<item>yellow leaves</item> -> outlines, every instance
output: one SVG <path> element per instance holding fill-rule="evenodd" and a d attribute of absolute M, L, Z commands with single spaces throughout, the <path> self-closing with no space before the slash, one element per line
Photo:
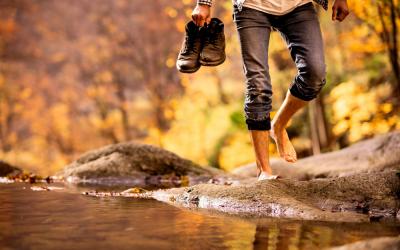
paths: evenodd
<path fill-rule="evenodd" d="M 364 105 L 373 104 L 374 102 L 374 96 L 366 94 L 367 95 L 358 95 L 365 91 L 365 86 L 351 82 L 345 82 L 340 84 L 331 91 L 330 99 L 331 98 L 335 100 L 333 104 L 334 115 L 337 120 L 341 120 L 353 115 L 357 115 L 359 119 L 363 120 L 369 118 L 369 114 L 373 111 L 365 109 Z M 358 113 L 355 114 L 353 113 L 354 109 L 358 109 Z M 371 109 L 374 109 L 374 105 L 367 106 Z M 358 107 L 364 107 L 364 108 L 360 108 Z"/>
<path fill-rule="evenodd" d="M 181 77 L 181 85 L 185 87 L 185 88 L 188 87 L 189 87 L 190 83 L 190 77 L 185 75 Z"/>
<path fill-rule="evenodd" d="M 118 33 L 118 27 L 114 22 L 112 18 L 106 17 L 108 18 L 102 18 L 102 21 L 101 19 L 104 28 L 112 35 L 116 35 L 114 34 Z"/>
<path fill-rule="evenodd" d="M 174 18 L 177 17 L 178 12 L 177 11 L 176 9 L 169 6 L 165 8 L 164 11 L 170 18 Z"/>
<path fill-rule="evenodd" d="M 50 111 L 49 109 L 51 123 L 49 124 L 49 128 L 50 126 L 53 128 L 54 132 L 58 134 L 64 138 L 67 138 L 70 134 L 70 122 L 71 122 L 69 118 L 69 108 L 66 104 L 62 103 L 58 103 L 50 108 Z"/>
<path fill-rule="evenodd" d="M 168 108 L 167 107 L 164 111 L 164 114 L 165 118 L 169 119 L 167 120 L 172 120 L 174 116 L 174 114 L 173 110 L 172 110 Z"/>
<path fill-rule="evenodd" d="M 171 56 L 172 57 L 170 57 L 166 60 L 165 64 L 168 68 L 172 68 L 175 67 L 176 58 Z"/>
<path fill-rule="evenodd" d="M 397 115 L 393 115 L 395 116 L 392 116 L 387 119 L 387 123 L 391 126 L 395 127 L 396 129 L 400 129 L 400 117 Z"/>
<path fill-rule="evenodd" d="M 110 111 L 106 117 L 101 117 L 96 115 L 92 115 L 90 118 L 91 123 L 94 127 L 95 129 L 102 130 L 109 130 L 109 129 L 113 130 L 119 127 L 121 118 L 120 112 L 113 110 L 114 111 Z"/>
<path fill-rule="evenodd" d="M 376 120 L 378 121 L 374 121 L 374 132 L 379 134 L 388 132 L 390 131 L 390 127 L 388 123 L 383 120 Z"/>
<path fill-rule="evenodd" d="M 384 99 L 391 94 L 391 86 L 388 84 L 382 84 L 376 87 L 368 89 L 363 85 L 351 81 L 340 84 L 331 91 L 329 102 L 332 103 L 333 119 L 333 133 L 338 136 L 348 133 L 348 138 L 350 142 L 354 142 L 368 136 L 372 136 L 373 134 L 386 133 L 395 127 L 397 122 L 400 118 L 397 114 L 391 114 L 393 107 L 391 103 L 380 103 L 380 100 Z"/>
<path fill-rule="evenodd" d="M 193 1 L 191 0 L 182 0 L 182 3 L 186 5 L 191 4 L 193 4 Z"/>
<path fill-rule="evenodd" d="M 191 19 L 192 14 L 192 11 L 194 11 L 190 8 L 186 8 L 188 9 L 185 9 L 185 13 L 186 19 L 187 17 L 190 21 L 192 18 Z"/>
<path fill-rule="evenodd" d="M 226 170 L 231 170 L 239 166 L 253 162 L 254 162 L 253 150 L 251 142 L 249 135 L 246 131 L 239 131 L 236 133 L 231 135 L 225 142 L 224 146 L 221 150 L 218 161 L 221 167 Z"/>
<path fill-rule="evenodd" d="M 162 135 L 163 147 L 191 160 L 204 165 L 208 164 L 207 159 L 214 153 L 216 145 L 230 127 L 230 114 L 235 107 L 231 106 L 216 106 L 212 108 L 208 106 L 209 101 L 212 97 L 205 92 L 197 91 L 189 91 L 187 95 L 180 99 L 173 100 L 171 107 L 174 107 L 174 119 L 172 122 L 171 127 L 167 134 Z M 154 135 L 149 134 L 150 137 Z"/>
<path fill-rule="evenodd" d="M 385 114 L 386 114 L 390 113 L 393 109 L 393 105 L 390 103 L 385 103 L 380 106 L 380 110 Z"/>
<path fill-rule="evenodd" d="M 62 18 L 50 23 L 40 19 L 30 27 L 18 27 L 12 19 L 0 20 L 0 35 L 3 40 L 6 32 L 12 37 L 17 34 L 20 28 L 31 29 L 38 35 L 38 46 L 29 47 L 27 51 L 37 58 L 38 66 L 23 58 L 20 62 L 4 62 L 7 69 L 11 70 L 6 80 L 0 72 L 0 124 L 6 124 L 9 115 L 17 117 L 19 124 L 10 126 L 23 127 L 33 135 L 26 139 L 20 140 L 27 133 L 16 134 L 10 131 L 8 141 L 30 149 L 28 153 L 21 151 L 13 157 L 38 165 L 44 170 L 48 170 L 50 165 L 59 167 L 67 161 L 67 153 L 63 153 L 56 143 L 72 145 L 72 152 L 77 154 L 124 137 L 121 110 L 121 105 L 128 113 L 134 139 L 162 146 L 194 161 L 206 165 L 217 160 L 223 168 L 228 169 L 254 161 L 254 157 L 249 136 L 239 120 L 232 126 L 232 112 L 243 112 L 241 99 L 245 88 L 240 51 L 240 47 L 232 20 L 232 1 L 222 1 L 217 15 L 226 23 L 226 51 L 230 58 L 214 72 L 214 68 L 203 67 L 195 74 L 176 74 L 173 70 L 180 42 L 173 33 L 178 29 L 183 40 L 185 25 L 189 20 L 195 3 L 191 0 L 184 0 L 145 6 L 146 13 L 137 13 L 130 0 L 115 0 L 104 6 L 113 6 L 113 14 L 103 12 L 104 7 L 98 6 L 81 19 L 82 27 L 74 25 L 65 30 Z M 376 83 L 379 87 L 369 88 L 367 83 L 371 80 L 388 79 L 386 75 L 389 63 L 382 43 L 376 32 L 382 30 L 373 1 L 348 1 L 354 16 L 337 28 L 330 21 L 323 29 L 325 41 L 329 77 L 332 82 L 342 79 L 353 79 L 337 86 L 328 94 L 330 103 L 325 109 L 333 111 L 329 117 L 335 136 L 348 136 L 351 142 L 378 133 L 400 128 L 399 116 L 387 97 L 393 94 L 389 84 Z M 182 96 L 171 94 L 169 102 L 162 105 L 162 113 L 171 123 L 170 130 L 162 132 L 155 124 L 154 105 L 142 91 L 143 87 L 165 79 L 165 85 L 160 86 L 170 93 L 170 84 L 179 76 L 184 90 Z M 273 59 L 271 65 L 274 93 L 273 100 L 274 110 L 280 104 L 283 94 L 296 72 L 294 65 L 281 70 Z M 287 64 L 292 59 L 278 31 L 271 34 L 270 53 L 278 53 L 280 60 Z M 115 78 L 117 73 L 131 85 L 125 89 L 126 101 L 117 98 Z M 296 148 L 310 149 L 310 142 L 299 129 L 300 136 L 292 140 Z M 135 69 L 142 60 L 150 60 L 149 67 Z M 29 40 L 28 33 L 22 31 L 19 41 Z M 148 82 L 141 82 L 147 74 L 157 74 Z M 225 97 L 233 103 L 223 104 L 221 97 Z M 271 143 L 270 153 L 275 153 L 275 145 Z M 71 13 L 62 17 L 74 17 L 75 13 Z M 39 159 L 38 155 L 47 155 L 45 159 Z M 134 137 L 143 133 L 147 137 Z M 56 63 L 47 67 L 46 62 Z M 153 51 L 161 56 L 155 58 Z M 320 17 L 330 19 L 326 14 Z M 217 79 L 221 82 L 218 88 Z"/>
<path fill-rule="evenodd" d="M 50 60 L 54 63 L 58 63 L 64 61 L 66 58 L 65 54 L 61 52 L 57 52 L 53 54 L 50 58 Z"/>
<path fill-rule="evenodd" d="M 111 71 L 105 70 L 107 71 L 102 71 L 95 74 L 95 78 L 94 76 L 95 81 L 100 82 L 105 82 L 103 83 L 112 82 L 113 80 L 113 75 Z"/>
<path fill-rule="evenodd" d="M 104 85 L 100 85 L 102 86 L 89 86 L 86 90 L 87 95 L 92 98 L 103 97 L 101 98 L 106 98 L 108 93 L 110 91 L 108 87 Z"/>
<path fill-rule="evenodd" d="M 182 33 L 186 31 L 185 30 L 186 21 L 182 19 L 179 19 L 175 21 L 175 26 L 178 31 Z"/>
<path fill-rule="evenodd" d="M 21 92 L 20 91 L 19 98 L 21 101 L 29 99 L 32 95 L 32 89 L 28 87 L 24 88 Z"/>
<path fill-rule="evenodd" d="M 342 32 L 339 37 L 342 46 L 346 46 L 351 52 L 356 53 L 376 53 L 385 51 L 385 47 L 378 36 L 366 25 L 360 25 L 354 27 L 348 31 Z"/>
<path fill-rule="evenodd" d="M 341 135 L 345 133 L 348 129 L 349 128 L 348 123 L 346 120 L 340 120 L 334 125 L 333 129 L 333 133 L 336 135 Z"/>
<path fill-rule="evenodd" d="M 83 47 L 82 53 L 88 61 L 95 64 L 100 63 L 104 61 L 106 61 L 110 59 L 112 51 L 110 48 L 110 46 L 109 42 L 106 38 L 102 37 L 98 37 L 94 42 L 92 41 L 87 41 L 90 43 Z"/>

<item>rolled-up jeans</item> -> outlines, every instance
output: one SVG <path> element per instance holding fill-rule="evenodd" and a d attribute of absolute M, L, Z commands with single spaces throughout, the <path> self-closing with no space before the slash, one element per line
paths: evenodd
<path fill-rule="evenodd" d="M 236 25 L 239 36 L 244 72 L 246 79 L 246 89 L 244 105 L 244 109 L 247 126 L 249 130 L 271 130 L 270 114 L 272 107 L 272 89 L 268 63 L 268 49 L 270 34 L 273 29 L 277 30 L 286 42 L 292 58 L 298 70 L 298 72 L 289 86 L 289 90 L 292 95 L 304 101 L 310 101 L 316 97 L 326 82 L 326 71 L 323 42 L 318 17 L 314 6 L 311 2 L 297 7 L 289 13 L 282 15 L 273 15 L 252 8 L 244 7 L 239 11 L 236 5 L 234 5 L 233 19 Z"/>

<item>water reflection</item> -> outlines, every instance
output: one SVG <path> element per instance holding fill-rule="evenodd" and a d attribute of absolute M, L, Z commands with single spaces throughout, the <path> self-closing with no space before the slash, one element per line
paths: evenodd
<path fill-rule="evenodd" d="M 380 223 L 352 224 L 322 223 L 272 219 L 248 219 L 197 210 L 181 209 L 152 200 L 137 200 L 129 198 L 117 197 L 100 198 L 83 196 L 79 194 L 82 190 L 68 190 L 45 192 L 35 192 L 20 184 L 2 184 L 0 188 L 0 236 L 1 248 L 22 249 L 184 249 L 274 249 L 278 250 L 315 249 L 335 245 L 339 245 L 361 239 L 383 235 L 397 235 L 400 231 L 399 224 L 384 224 Z"/>
<path fill-rule="evenodd" d="M 273 222 L 267 219 L 257 223 L 256 230 L 253 242 L 253 249 L 262 250 L 260 249 L 276 250 L 274 249 L 285 250 L 310 249 L 323 249 L 328 247 L 341 245 L 382 235 L 390 235 L 394 236 L 400 232 L 400 225 L 395 223 L 390 224 L 374 223 L 332 223 L 312 222 L 290 221 L 277 221 Z"/>

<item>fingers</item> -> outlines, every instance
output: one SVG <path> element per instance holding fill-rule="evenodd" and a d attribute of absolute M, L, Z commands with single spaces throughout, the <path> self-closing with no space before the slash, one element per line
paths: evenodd
<path fill-rule="evenodd" d="M 200 18 L 198 25 L 196 26 L 203 27 L 204 26 L 205 20 L 204 18 L 200 16 L 199 20 Z"/>
<path fill-rule="evenodd" d="M 332 21 L 334 21 L 336 19 L 337 15 L 337 8 L 338 7 L 334 6 L 332 8 Z"/>
<path fill-rule="evenodd" d="M 205 22 L 208 24 L 211 22 L 211 16 L 209 16 L 207 17 Z"/>
<path fill-rule="evenodd" d="M 192 14 L 192 19 L 194 23 L 198 26 L 198 21 L 199 15 L 197 14 Z"/>
<path fill-rule="evenodd" d="M 349 10 L 346 1 L 341 1 L 335 0 L 335 1 L 332 7 L 332 21 L 338 20 L 340 22 L 344 20 L 349 13 Z"/>
<path fill-rule="evenodd" d="M 340 22 L 344 20 L 349 13 L 350 12 L 346 9 L 339 9 L 337 15 L 336 19 L 340 21 Z"/>
<path fill-rule="evenodd" d="M 196 26 L 202 27 L 206 21 L 206 19 L 200 15 L 198 14 L 193 14 L 192 17 L 193 22 L 197 25 Z"/>

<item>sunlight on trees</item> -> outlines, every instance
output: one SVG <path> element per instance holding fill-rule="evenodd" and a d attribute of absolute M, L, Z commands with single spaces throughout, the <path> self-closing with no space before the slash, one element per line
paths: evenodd
<path fill-rule="evenodd" d="M 85 151 L 112 143 L 135 141 L 157 145 L 202 164 L 229 170 L 254 161 L 250 138 L 244 122 L 243 106 L 244 90 L 244 78 L 238 39 L 232 19 L 231 0 L 219 1 L 213 8 L 213 14 L 225 22 L 227 60 L 224 64 L 215 68 L 204 67 L 192 75 L 179 74 L 175 68 L 175 61 L 182 42 L 185 24 L 189 21 L 194 2 L 190 0 L 172 1 L 162 0 L 149 2 L 145 5 L 140 1 L 83 1 L 24 0 L 2 2 L 0 10 L 0 159 L 42 174 L 53 173 Z M 398 37 L 399 15 L 399 2 L 392 0 L 349 1 L 351 13 L 344 23 L 331 23 L 330 14 L 317 7 L 325 41 L 328 81 L 319 98 L 292 119 L 288 131 L 301 157 L 340 148 L 373 135 L 399 129 L 400 81 Z M 285 44 L 278 32 L 272 32 L 269 58 L 273 89 L 273 112 L 277 110 L 296 71 Z M 271 156 L 276 156 L 276 147 L 272 143 L 269 149 Z"/>

